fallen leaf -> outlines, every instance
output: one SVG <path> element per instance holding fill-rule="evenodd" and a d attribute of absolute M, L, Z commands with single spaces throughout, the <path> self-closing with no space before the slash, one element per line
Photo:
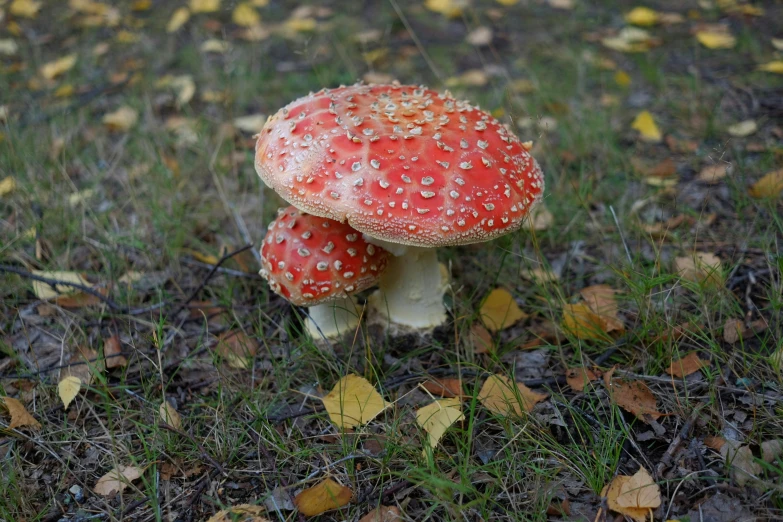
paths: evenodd
<path fill-rule="evenodd" d="M 547 208 L 543 202 L 537 204 L 531 209 L 526 218 L 528 226 L 529 226 L 536 231 L 541 231 L 549 229 L 552 225 L 554 221 L 554 216 Z"/>
<path fill-rule="evenodd" d="M 0 397 L 4 402 L 6 408 L 11 418 L 8 428 L 13 429 L 24 427 L 28 427 L 35 430 L 40 429 L 41 425 L 27 410 L 23 404 L 18 400 L 10 397 Z"/>
<path fill-rule="evenodd" d="M 102 120 L 109 130 L 114 131 L 127 131 L 135 125 L 138 119 L 138 112 L 134 109 L 124 105 L 113 112 L 105 114 Z"/>
<path fill-rule="evenodd" d="M 574 304 L 565 304 L 563 308 L 563 317 L 562 326 L 564 330 L 570 333 L 579 339 L 588 340 L 606 340 L 610 338 L 606 333 L 607 324 L 604 318 L 595 313 L 586 303 L 578 303 Z"/>
<path fill-rule="evenodd" d="M 783 453 L 783 439 L 774 439 L 772 440 L 763 441 L 760 445 L 762 459 L 764 462 L 771 463 Z"/>
<path fill-rule="evenodd" d="M 599 379 L 600 375 L 596 374 L 593 370 L 585 367 L 575 367 L 567 370 L 566 375 L 566 380 L 569 386 L 576 391 L 580 392 L 584 390 L 588 383 Z"/>
<path fill-rule="evenodd" d="M 640 381 L 611 380 L 611 374 L 607 380 L 607 374 L 605 374 L 604 379 L 609 381 L 609 390 L 613 401 L 619 406 L 633 414 L 642 421 L 649 423 L 648 415 L 653 419 L 657 419 L 663 415 L 658 411 L 656 399 L 646 384 Z"/>
<path fill-rule="evenodd" d="M 472 324 L 469 336 L 475 354 L 494 353 L 495 347 L 492 337 L 488 330 L 479 324 Z"/>
<path fill-rule="evenodd" d="M 435 448 L 449 427 L 456 422 L 463 420 L 464 416 L 461 411 L 461 400 L 455 397 L 437 400 L 423 407 L 416 411 L 416 418 L 418 425 L 428 433 L 428 439 L 431 448 Z"/>
<path fill-rule="evenodd" d="M 621 52 L 630 53 L 635 53 L 646 52 L 654 45 L 658 43 L 647 31 L 634 27 L 624 27 L 616 36 L 606 37 L 601 39 L 601 44 L 610 49 Z"/>
<path fill-rule="evenodd" d="M 640 132 L 640 136 L 643 141 L 654 143 L 662 142 L 662 134 L 657 125 L 651 113 L 645 110 L 638 114 L 632 123 L 631 127 Z"/>
<path fill-rule="evenodd" d="M 340 428 L 349 429 L 365 424 L 373 419 L 385 409 L 390 406 L 367 380 L 355 374 L 350 374 L 338 381 L 330 393 L 322 399 L 323 403 L 331 421 Z"/>
<path fill-rule="evenodd" d="M 9 7 L 9 12 L 15 16 L 29 18 L 35 18 L 43 3 L 32 0 L 13 0 Z"/>
<path fill-rule="evenodd" d="M 159 412 L 161 419 L 164 422 L 177 429 L 180 429 L 182 424 L 180 415 L 172 405 L 169 402 L 165 401 L 161 403 L 159 408 Z"/>
<path fill-rule="evenodd" d="M 740 446 L 736 441 L 727 441 L 719 450 L 726 463 L 730 465 L 734 474 L 734 479 L 739 486 L 743 487 L 749 482 L 756 480 L 762 471 L 762 467 L 757 462 L 749 446 Z"/>
<path fill-rule="evenodd" d="M 731 136 L 736 137 L 746 137 L 754 133 L 758 130 L 758 126 L 754 120 L 744 120 L 744 121 L 734 124 L 728 127 L 727 131 Z"/>
<path fill-rule="evenodd" d="M 85 189 L 68 195 L 68 202 L 69 206 L 74 207 L 85 202 L 94 195 L 95 191 L 92 189 Z"/>
<path fill-rule="evenodd" d="M 0 197 L 4 197 L 14 191 L 16 187 L 16 183 L 15 179 L 11 176 L 7 176 L 0 181 Z"/>
<path fill-rule="evenodd" d="M 695 33 L 696 39 L 705 47 L 711 49 L 728 49 L 733 48 L 736 44 L 736 39 L 725 26 L 718 26 L 707 30 L 700 30 Z M 725 27 L 725 29 L 721 29 L 721 27 Z"/>
<path fill-rule="evenodd" d="M 230 367 L 238 369 L 247 369 L 252 368 L 253 360 L 257 352 L 258 347 L 258 343 L 253 339 L 240 330 L 224 332 L 218 338 L 217 353 L 227 361 Z"/>
<path fill-rule="evenodd" d="M 80 290 L 70 286 L 57 284 L 53 287 L 47 283 L 36 281 L 32 281 L 33 292 L 38 299 L 47 300 L 63 295 L 74 294 Z M 33 270 L 32 273 L 37 276 L 64 282 L 79 284 L 88 287 L 93 286 L 80 274 L 75 272 L 65 271 L 45 271 Z"/>
<path fill-rule="evenodd" d="M 549 395 L 535 392 L 522 383 L 515 382 L 505 376 L 496 374 L 487 378 L 479 392 L 478 399 L 486 408 L 494 413 L 505 416 L 521 416 L 523 412 L 530 412 L 537 403 L 547 398 Z"/>
<path fill-rule="evenodd" d="M 699 358 L 696 352 L 691 352 L 687 355 L 679 359 L 671 361 L 670 367 L 666 369 L 666 373 L 677 378 L 682 378 L 696 372 L 705 367 L 709 367 L 710 362 Z"/>
<path fill-rule="evenodd" d="M 467 0 L 425 0 L 424 5 L 426 8 L 432 11 L 443 15 L 449 18 L 455 18 L 461 16 L 464 8 L 468 7 L 469 4 Z"/>
<path fill-rule="evenodd" d="M 260 114 L 251 115 L 235 118 L 233 121 L 234 126 L 241 131 L 254 134 L 260 132 L 267 120 L 267 116 Z"/>
<path fill-rule="evenodd" d="M 193 77 L 190 75 L 179 75 L 181 76 L 176 76 L 171 79 L 170 86 L 177 92 L 176 97 L 176 104 L 178 108 L 180 108 L 189 102 L 193 97 L 196 90 L 196 86 Z"/>
<path fill-rule="evenodd" d="M 117 367 L 122 367 L 126 366 L 128 362 L 122 353 L 121 343 L 119 337 L 114 335 L 104 340 L 103 351 L 106 367 L 110 369 Z"/>
<path fill-rule="evenodd" d="M 488 45 L 492 42 L 493 36 L 493 32 L 491 28 L 486 26 L 481 26 L 469 32 L 466 37 L 466 41 L 472 45 L 479 46 L 484 46 Z"/>
<path fill-rule="evenodd" d="M 268 519 L 261 516 L 265 511 L 265 507 L 247 504 L 240 504 L 220 511 L 208 519 L 207 522 L 270 522 Z"/>
<path fill-rule="evenodd" d="M 213 39 L 209 39 L 201 44 L 200 50 L 205 53 L 217 53 L 222 54 L 228 52 L 231 46 L 229 42 L 224 40 Z"/>
<path fill-rule="evenodd" d="M 18 51 L 19 48 L 17 43 L 12 39 L 8 38 L 6 39 L 0 39 L 0 55 L 11 56 L 15 55 Z"/>
<path fill-rule="evenodd" d="M 629 12 L 625 14 L 625 19 L 627 23 L 639 26 L 652 26 L 659 23 L 659 13 L 652 9 L 645 7 L 636 7 Z"/>
<path fill-rule="evenodd" d="M 701 170 L 697 176 L 697 180 L 711 184 L 717 183 L 724 178 L 725 178 L 732 168 L 732 165 L 728 163 L 722 163 L 715 165 L 708 165 Z"/>
<path fill-rule="evenodd" d="M 603 331 L 607 333 L 614 331 L 624 331 L 624 324 L 617 316 L 619 310 L 615 296 L 616 291 L 607 285 L 600 284 L 584 288 L 579 292 L 588 306 L 604 323 Z"/>
<path fill-rule="evenodd" d="M 783 60 L 775 60 L 768 62 L 764 63 L 757 66 L 757 70 L 767 72 L 778 74 L 783 74 Z"/>
<path fill-rule="evenodd" d="M 713 254 L 704 252 L 695 252 L 693 256 L 676 257 L 674 263 L 675 272 L 680 275 L 683 279 L 693 282 L 713 286 L 718 286 L 723 284 L 723 278 L 720 259 Z"/>
<path fill-rule="evenodd" d="M 105 363 L 103 359 L 99 358 L 98 353 L 94 350 L 87 346 L 79 345 L 75 349 L 75 353 L 72 353 L 68 361 L 68 366 L 62 369 L 61 378 L 72 376 L 78 378 L 83 385 L 89 385 L 93 382 L 95 375 L 100 374 L 105 369 Z"/>
<path fill-rule="evenodd" d="M 64 406 L 64 409 L 67 409 L 69 405 L 78 394 L 81 388 L 82 381 L 77 377 L 71 375 L 64 378 L 58 384 L 58 393 Z"/>
<path fill-rule="evenodd" d="M 237 25 L 241 27 L 249 27 L 259 25 L 261 21 L 261 17 L 255 9 L 253 5 L 248 2 L 244 2 L 237 4 L 232 13 L 232 21 Z"/>
<path fill-rule="evenodd" d="M 572 10 L 574 7 L 574 0 L 547 0 L 547 2 L 551 7 L 555 9 L 566 10 Z M 514 1 L 512 2 L 517 4 L 518 0 L 498 0 L 499 2 L 504 3 L 510 1 Z"/>
<path fill-rule="evenodd" d="M 619 86 L 624 88 L 629 86 L 632 82 L 630 75 L 624 71 L 620 70 L 615 73 L 614 78 L 615 83 Z"/>
<path fill-rule="evenodd" d="M 617 475 L 602 494 L 606 496 L 609 509 L 632 518 L 638 522 L 645 522 L 652 510 L 661 505 L 660 488 L 644 468 L 640 468 L 638 472 L 632 476 Z"/>
<path fill-rule="evenodd" d="M 717 436 L 708 436 L 704 438 L 704 445 L 716 451 L 720 451 L 721 448 L 725 445 L 727 441 L 723 437 Z"/>
<path fill-rule="evenodd" d="M 141 477 L 143 473 L 141 469 L 133 466 L 127 466 L 119 465 L 117 468 L 113 469 L 98 479 L 93 489 L 96 494 L 109 497 L 124 490 L 129 484 Z"/>
<path fill-rule="evenodd" d="M 668 158 L 658 163 L 651 165 L 636 156 L 632 156 L 630 161 L 635 170 L 646 176 L 658 178 L 669 178 L 676 175 L 677 171 L 677 166 L 671 158 Z"/>
<path fill-rule="evenodd" d="M 351 500 L 353 496 L 351 489 L 336 482 L 330 478 L 328 478 L 312 487 L 302 491 L 294 497 L 294 502 L 299 511 L 306 516 L 315 516 L 328 511 L 339 508 L 348 504 Z"/>
<path fill-rule="evenodd" d="M 73 68 L 77 61 L 77 53 L 67 55 L 56 60 L 45 64 L 40 69 L 41 76 L 48 80 L 52 80 Z"/>
<path fill-rule="evenodd" d="M 771 38 L 771 43 L 774 48 L 779 51 L 783 51 L 783 38 Z"/>
<path fill-rule="evenodd" d="M 723 333 L 723 337 L 724 341 L 730 344 L 735 344 L 743 335 L 745 329 L 744 324 L 741 320 L 734 318 L 728 318 L 724 324 Z"/>
<path fill-rule="evenodd" d="M 758 199 L 773 198 L 777 198 L 783 191 L 783 169 L 778 169 L 778 170 L 767 173 L 749 188 L 749 194 L 753 197 Z"/>
<path fill-rule="evenodd" d="M 368 513 L 359 520 L 359 522 L 400 522 L 403 520 L 400 509 L 395 506 L 385 506 L 381 505 Z"/>
<path fill-rule="evenodd" d="M 433 395 L 448 398 L 456 397 L 461 398 L 463 395 L 462 383 L 460 379 L 456 378 L 440 378 L 430 377 L 430 379 L 420 384 L 425 390 Z"/>
<path fill-rule="evenodd" d="M 544 284 L 556 282 L 560 280 L 559 274 L 545 267 L 543 268 L 534 268 L 530 269 L 522 268 L 520 271 L 520 276 L 537 284 L 543 285 Z"/>
<path fill-rule="evenodd" d="M 209 254 L 203 254 L 196 250 L 188 248 L 182 248 L 181 252 L 189 255 L 198 261 L 208 264 L 212 265 L 216 265 L 219 261 L 217 257 L 213 255 Z"/>
<path fill-rule="evenodd" d="M 510 327 L 519 321 L 528 317 L 526 313 L 521 310 L 514 300 L 512 295 L 505 288 L 496 288 L 490 292 L 483 302 L 480 308 L 480 316 L 483 323 L 489 331 L 495 332 Z"/>
<path fill-rule="evenodd" d="M 180 7 L 174 11 L 167 25 L 166 30 L 168 33 L 172 33 L 176 32 L 186 24 L 190 17 L 190 12 L 188 8 L 184 7 Z"/>
<path fill-rule="evenodd" d="M 190 0 L 190 10 L 194 13 L 210 13 L 218 11 L 220 7 L 220 0 Z"/>

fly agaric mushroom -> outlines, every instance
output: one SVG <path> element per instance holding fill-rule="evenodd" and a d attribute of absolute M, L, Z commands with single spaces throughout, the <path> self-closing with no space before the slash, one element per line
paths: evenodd
<path fill-rule="evenodd" d="M 447 319 L 442 299 L 445 288 L 435 251 L 435 247 L 483 242 L 519 229 L 532 206 L 542 197 L 544 181 L 541 169 L 529 153 L 530 143 L 524 143 L 491 115 L 450 95 L 415 86 L 361 84 L 313 93 L 291 103 L 269 119 L 257 138 L 255 167 L 262 180 L 286 200 L 306 212 L 345 223 L 364 234 L 368 241 L 384 246 L 395 255 L 380 283 L 382 295 L 374 304 L 392 323 L 424 329 L 440 325 Z"/>
<path fill-rule="evenodd" d="M 278 210 L 278 216 L 271 224 L 260 251 L 263 265 L 260 274 L 269 282 L 271 289 L 297 306 L 309 307 L 308 318 L 305 323 L 307 330 L 313 338 L 319 338 L 320 334 L 329 339 L 337 338 L 341 334 L 355 329 L 358 324 L 357 304 L 351 296 L 376 284 L 387 263 L 388 253 L 382 248 L 366 242 L 361 235 L 346 224 L 300 212 L 295 206 Z"/>

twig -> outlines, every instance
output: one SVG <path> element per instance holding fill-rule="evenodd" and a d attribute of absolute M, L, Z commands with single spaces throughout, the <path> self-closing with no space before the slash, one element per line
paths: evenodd
<path fill-rule="evenodd" d="M 695 408 L 677 435 L 672 440 L 669 446 L 661 458 L 655 470 L 655 478 L 660 479 L 665 468 L 671 465 L 675 452 L 688 437 L 691 429 L 700 411 L 704 406 L 703 402 Z"/>
<path fill-rule="evenodd" d="M 260 279 L 260 276 L 256 273 L 246 272 L 223 267 L 219 267 L 216 272 L 231 276 L 252 279 Z M 184 256 L 181 260 L 182 263 L 203 268 L 212 268 L 216 265 L 205 263 Z"/>
<path fill-rule="evenodd" d="M 168 423 L 161 421 L 159 425 L 163 429 L 173 432 L 189 440 L 192 444 L 198 448 L 203 458 L 219 473 L 224 476 L 228 476 L 224 469 L 206 450 L 200 443 L 196 441 L 194 437 L 188 433 L 168 424 Z"/>
<path fill-rule="evenodd" d="M 201 291 L 215 274 L 220 266 L 225 262 L 235 256 L 253 247 L 253 244 L 248 244 L 232 252 L 226 254 L 218 260 L 218 261 L 211 269 L 207 275 L 197 288 L 178 306 L 172 312 L 166 315 L 174 316 L 186 307 L 190 302 L 196 298 Z"/>

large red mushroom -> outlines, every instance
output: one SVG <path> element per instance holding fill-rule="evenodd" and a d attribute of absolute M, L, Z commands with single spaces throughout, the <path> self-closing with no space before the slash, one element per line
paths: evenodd
<path fill-rule="evenodd" d="M 260 251 L 263 265 L 260 274 L 269 282 L 271 289 L 297 306 L 308 307 L 308 319 L 304 322 L 308 332 L 315 340 L 322 336 L 331 339 L 354 330 L 358 324 L 359 314 L 353 295 L 377 284 L 380 276 L 387 264 L 388 253 L 382 248 L 366 242 L 360 233 L 343 223 L 303 213 L 293 206 L 278 211 L 278 216 L 270 225 Z"/>
<path fill-rule="evenodd" d="M 255 168 L 262 179 L 288 202 L 309 213 L 345 223 L 366 235 L 368 241 L 384 246 L 395 255 L 380 283 L 382 294 L 374 300 L 376 306 L 391 322 L 416 328 L 430 328 L 445 322 L 446 314 L 442 299 L 445 287 L 434 248 L 487 241 L 518 229 L 533 205 L 542 197 L 544 181 L 541 169 L 529 152 L 529 147 L 490 114 L 452 96 L 416 86 L 359 84 L 315 93 L 292 102 L 269 119 L 257 138 Z"/>

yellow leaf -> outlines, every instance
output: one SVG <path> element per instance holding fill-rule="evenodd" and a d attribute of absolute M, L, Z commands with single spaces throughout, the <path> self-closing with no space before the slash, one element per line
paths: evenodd
<path fill-rule="evenodd" d="M 719 258 L 713 254 L 705 252 L 695 252 L 692 256 L 676 257 L 674 263 L 675 271 L 684 279 L 693 282 L 717 286 L 723 284 L 723 277 L 721 269 L 721 262 Z"/>
<path fill-rule="evenodd" d="M 265 511 L 265 507 L 246 504 L 240 504 L 220 511 L 208 519 L 207 522 L 233 522 L 239 520 L 243 522 L 270 522 L 268 519 L 261 516 Z"/>
<path fill-rule="evenodd" d="M 307 32 L 311 32 L 317 27 L 317 23 L 315 19 L 310 17 L 293 17 L 286 20 L 285 24 L 285 28 L 289 31 L 294 33 Z"/>
<path fill-rule="evenodd" d="M 607 340 L 610 336 L 606 335 L 607 327 L 607 323 L 605 319 L 596 313 L 585 303 L 578 303 L 576 304 L 565 304 L 563 310 L 563 320 L 562 325 L 564 329 L 579 339 Z"/>
<path fill-rule="evenodd" d="M 69 405 L 78 394 L 81 388 L 82 381 L 77 377 L 71 375 L 64 378 L 58 384 L 58 392 L 65 409 L 67 409 Z"/>
<path fill-rule="evenodd" d="M 480 317 L 486 328 L 494 332 L 507 328 L 529 316 L 521 310 L 514 300 L 512 295 L 506 290 L 502 288 L 496 288 L 486 297 L 480 308 Z"/>
<path fill-rule="evenodd" d="M 696 39 L 705 47 L 712 49 L 728 49 L 733 48 L 736 44 L 736 38 L 727 30 L 723 31 L 715 30 L 696 31 Z"/>
<path fill-rule="evenodd" d="M 353 494 L 350 488 L 342 485 L 329 478 L 312 487 L 301 491 L 294 499 L 294 503 L 299 511 L 306 516 L 315 516 L 330 510 L 336 509 L 346 505 L 351 501 Z"/>
<path fill-rule="evenodd" d="M 783 60 L 775 60 L 762 64 L 758 65 L 757 70 L 779 74 L 783 74 Z"/>
<path fill-rule="evenodd" d="M 86 201 L 93 196 L 95 191 L 92 189 L 86 189 L 73 193 L 68 196 L 68 202 L 69 206 L 74 207 Z"/>
<path fill-rule="evenodd" d="M 603 38 L 601 41 L 602 45 L 613 50 L 629 53 L 634 53 L 645 52 L 649 50 L 653 42 L 653 40 L 648 32 L 642 29 L 635 27 L 626 27 L 619 31 L 617 36 Z"/>
<path fill-rule="evenodd" d="M 187 248 L 182 248 L 181 250 L 182 252 L 191 256 L 195 259 L 203 263 L 215 265 L 219 262 L 218 258 L 212 255 L 203 254 L 193 249 Z"/>
<path fill-rule="evenodd" d="M 178 92 L 176 101 L 177 107 L 181 107 L 189 102 L 193 97 L 196 90 L 196 86 L 192 76 L 190 75 L 182 75 L 171 78 L 169 86 Z"/>
<path fill-rule="evenodd" d="M 783 169 L 779 169 L 774 171 L 770 172 L 765 175 L 750 187 L 749 192 L 751 196 L 758 199 L 773 198 L 777 198 L 783 190 Z"/>
<path fill-rule="evenodd" d="M 614 78 L 615 82 L 621 87 L 628 87 L 631 83 L 631 77 L 624 71 L 620 70 L 615 73 Z"/>
<path fill-rule="evenodd" d="M 464 8 L 468 6 L 467 0 L 425 0 L 424 4 L 426 8 L 432 11 L 443 15 L 450 18 L 455 18 L 461 16 Z"/>
<path fill-rule="evenodd" d="M 732 125 L 727 128 L 727 132 L 732 136 L 737 137 L 745 137 L 750 135 L 756 132 L 758 128 L 756 122 L 753 120 L 746 120 Z"/>
<path fill-rule="evenodd" d="M 129 44 L 138 42 L 140 40 L 140 36 L 136 33 L 126 30 L 121 30 L 117 33 L 115 38 L 117 42 L 125 44 Z"/>
<path fill-rule="evenodd" d="M 540 268 L 524 269 L 520 269 L 520 276 L 535 283 L 540 284 L 554 283 L 560 280 L 560 276 L 555 272 L 545 267 L 538 267 Z"/>
<path fill-rule="evenodd" d="M 54 91 L 54 97 L 59 98 L 67 98 L 72 96 L 74 92 L 74 86 L 71 84 L 63 84 Z"/>
<path fill-rule="evenodd" d="M 505 376 L 496 374 L 487 378 L 480 391 L 478 397 L 483 406 L 494 413 L 505 416 L 521 416 L 523 412 L 530 412 L 537 403 L 549 396 L 545 394 L 541 394 L 530 389 L 522 383 L 515 382 Z"/>
<path fill-rule="evenodd" d="M 564 10 L 570 10 L 574 8 L 574 0 L 548 0 L 548 3 L 552 8 Z"/>
<path fill-rule="evenodd" d="M 62 285 L 55 285 L 55 289 L 47 283 L 37 281 L 33 281 L 33 291 L 37 298 L 43 300 L 47 300 L 65 294 L 72 294 L 80 291 L 70 286 Z M 80 284 L 88 287 L 92 285 L 79 273 L 67 271 L 41 271 L 35 270 L 31 273 L 38 276 L 65 282 Z"/>
<path fill-rule="evenodd" d="M 223 53 L 227 52 L 230 48 L 230 43 L 224 40 L 213 39 L 209 39 L 202 43 L 200 50 L 205 53 L 213 52 L 214 53 Z"/>
<path fill-rule="evenodd" d="M 113 469 L 97 480 L 93 490 L 96 494 L 108 497 L 124 490 L 129 484 L 142 476 L 142 470 L 136 467 L 119 465 L 117 468 Z"/>
<path fill-rule="evenodd" d="M 8 397 L 0 397 L 4 402 L 9 414 L 11 418 L 9 425 L 9 429 L 13 429 L 23 427 L 28 427 L 32 429 L 40 429 L 41 427 L 40 423 L 31 415 L 20 401 L 16 399 Z"/>
<path fill-rule="evenodd" d="M 771 40 L 772 46 L 776 49 L 780 51 L 783 51 L 783 38 L 772 38 Z"/>
<path fill-rule="evenodd" d="M 388 404 L 367 380 L 355 374 L 350 374 L 338 381 L 330 393 L 322 399 L 325 408 L 332 422 L 341 428 L 353 428 L 365 424 L 373 419 L 390 405 Z"/>
<path fill-rule="evenodd" d="M 267 116 L 260 114 L 255 114 L 236 118 L 232 121 L 234 126 L 241 131 L 253 134 L 260 132 L 267 120 Z"/>
<path fill-rule="evenodd" d="M 16 189 L 16 183 L 15 179 L 11 176 L 7 176 L 0 181 L 0 197 L 6 196 L 12 192 Z"/>
<path fill-rule="evenodd" d="M 606 496 L 609 509 L 632 518 L 638 522 L 645 522 L 651 510 L 661 505 L 660 488 L 644 468 L 640 468 L 638 472 L 632 476 L 617 475 L 603 492 Z"/>
<path fill-rule="evenodd" d="M 653 143 L 659 143 L 662 139 L 662 135 L 651 113 L 645 110 L 639 113 L 634 120 L 631 126 L 634 129 L 640 132 L 642 140 Z"/>
<path fill-rule="evenodd" d="M 145 11 L 149 10 L 152 6 L 151 0 L 135 0 L 130 8 L 134 11 L 140 12 L 141 11 Z"/>
<path fill-rule="evenodd" d="M 167 25 L 166 29 L 168 33 L 173 33 L 178 31 L 188 21 L 190 17 L 190 13 L 189 9 L 184 7 L 180 7 L 174 12 Z"/>
<path fill-rule="evenodd" d="M 428 439 L 431 447 L 435 448 L 449 427 L 456 422 L 464 419 L 461 409 L 461 400 L 457 397 L 437 400 L 417 410 L 416 415 L 417 424 L 428 433 Z"/>
<path fill-rule="evenodd" d="M 251 0 L 251 4 L 255 6 L 256 7 L 264 7 L 268 6 L 269 2 L 269 0 Z"/>
<path fill-rule="evenodd" d="M 9 12 L 14 16 L 30 18 L 35 18 L 42 5 L 41 3 L 33 0 L 14 0 L 9 7 Z"/>
<path fill-rule="evenodd" d="M 127 106 L 123 106 L 113 112 L 104 115 L 102 122 L 111 130 L 114 131 L 127 131 L 135 125 L 138 119 L 138 112 L 134 109 Z"/>
<path fill-rule="evenodd" d="M 625 21 L 633 25 L 642 26 L 651 26 L 657 24 L 659 21 L 659 13 L 647 7 L 636 7 L 629 12 L 625 14 Z"/>
<path fill-rule="evenodd" d="M 190 10 L 194 13 L 209 13 L 218 11 L 220 7 L 220 0 L 190 0 Z"/>
<path fill-rule="evenodd" d="M 608 333 L 614 331 L 624 331 L 624 325 L 621 320 L 617 317 L 618 311 L 618 307 L 615 295 L 616 291 L 607 285 L 601 284 L 584 288 L 579 292 L 592 312 L 599 316 L 604 323 L 604 331 Z"/>
<path fill-rule="evenodd" d="M 161 418 L 164 422 L 177 429 L 181 429 L 181 418 L 179 414 L 173 406 L 165 401 L 160 404 L 159 413 Z"/>
<path fill-rule="evenodd" d="M 18 52 L 18 45 L 13 39 L 7 38 L 9 39 L 0 39 L 0 55 L 11 56 Z"/>
<path fill-rule="evenodd" d="M 236 6 L 232 13 L 232 21 L 237 25 L 243 27 L 249 27 L 259 25 L 261 21 L 261 17 L 250 3 L 246 2 L 242 2 Z"/>
<path fill-rule="evenodd" d="M 44 64 L 40 69 L 40 73 L 46 80 L 51 80 L 63 74 L 72 68 L 77 63 L 77 54 L 74 53 L 60 58 L 54 61 Z"/>

